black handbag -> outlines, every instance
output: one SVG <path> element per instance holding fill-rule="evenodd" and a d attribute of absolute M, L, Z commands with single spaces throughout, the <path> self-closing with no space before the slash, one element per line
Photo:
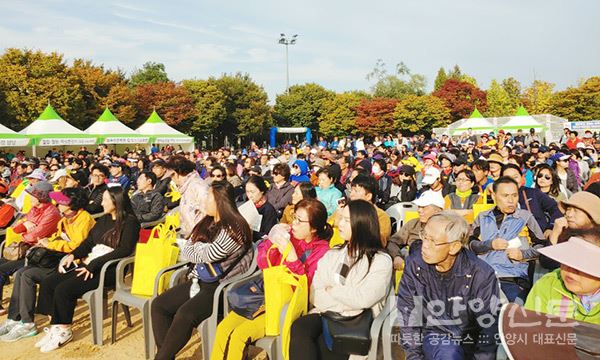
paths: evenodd
<path fill-rule="evenodd" d="M 227 298 L 229 305 L 229 309 L 239 315 L 250 320 L 254 319 L 265 312 L 264 281 L 262 277 L 254 279 L 241 284 L 228 292 Z"/>
<path fill-rule="evenodd" d="M 329 350 L 339 354 L 356 355 L 367 356 L 371 346 L 371 340 L 370 331 L 374 318 L 372 309 L 366 309 L 360 314 L 353 316 L 343 316 L 338 313 L 329 311 L 321 314 L 324 341 Z"/>
<path fill-rule="evenodd" d="M 58 266 L 61 260 L 66 254 L 62 252 L 57 251 L 48 249 L 44 247 L 32 247 L 27 253 L 26 258 L 28 266 L 34 266 L 44 268 L 53 268 Z"/>

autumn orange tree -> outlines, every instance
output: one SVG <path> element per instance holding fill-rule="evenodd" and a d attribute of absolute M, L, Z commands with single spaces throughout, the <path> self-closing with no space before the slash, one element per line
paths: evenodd
<path fill-rule="evenodd" d="M 450 112 L 452 121 L 456 121 L 468 117 L 476 106 L 480 111 L 485 112 L 487 109 L 486 92 L 480 89 L 471 83 L 450 78 L 437 90 L 432 93 L 432 95 L 444 100 L 446 106 Z"/>
<path fill-rule="evenodd" d="M 372 99 L 362 99 L 358 106 L 355 107 L 356 114 L 355 125 L 356 133 L 372 136 L 380 135 L 395 130 L 394 113 L 398 100 L 385 98 L 374 98 Z"/>

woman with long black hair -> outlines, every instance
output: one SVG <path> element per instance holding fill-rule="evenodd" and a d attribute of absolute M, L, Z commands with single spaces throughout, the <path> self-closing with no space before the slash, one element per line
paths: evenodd
<path fill-rule="evenodd" d="M 69 342 L 72 338 L 71 324 L 78 299 L 85 293 L 98 287 L 101 269 L 106 262 L 117 259 L 124 258 L 132 254 L 139 237 L 140 226 L 132 211 L 128 195 L 121 187 L 111 187 L 104 192 L 102 203 L 105 215 L 97 219 L 95 224 L 82 244 L 61 260 L 57 273 L 41 281 L 38 299 L 38 313 L 51 316 L 51 328 L 43 330 L 47 333 L 36 345 L 44 353 L 52 351 Z M 115 284 L 115 266 L 111 266 L 105 276 L 105 285 Z M 69 271 L 75 260 L 83 260 L 74 271 Z"/>
<path fill-rule="evenodd" d="M 168 290 L 156 298 L 152 303 L 151 309 L 153 330 L 158 352 L 155 359 L 174 359 L 176 355 L 188 342 L 194 328 L 211 315 L 213 306 L 213 295 L 220 281 L 244 272 L 248 269 L 253 257 L 252 249 L 252 233 L 249 226 L 238 210 L 234 198 L 234 189 L 228 181 L 214 181 L 209 188 L 206 204 L 206 216 L 195 226 L 187 243 L 181 248 L 180 255 L 186 260 L 195 264 L 189 280 Z M 211 278 L 204 272 L 205 264 L 211 264 L 213 268 L 219 269 L 220 274 Z"/>
<path fill-rule="evenodd" d="M 562 192 L 560 186 L 561 181 L 555 169 L 547 164 L 540 164 L 535 167 L 536 174 L 534 187 L 539 188 L 542 192 L 546 194 L 558 202 L 568 199 L 566 193 Z"/>
<path fill-rule="evenodd" d="M 342 211 L 338 226 L 345 245 L 331 250 L 321 258 L 313 279 L 311 299 L 314 307 L 309 314 L 298 319 L 292 324 L 289 350 L 290 360 L 303 359 L 347 359 L 348 355 L 334 352 L 328 346 L 323 331 L 323 312 L 333 312 L 345 317 L 358 315 L 365 311 L 373 311 L 373 316 L 377 316 L 383 307 L 389 289 L 392 272 L 392 259 L 384 250 L 380 239 L 379 224 L 376 210 L 373 204 L 364 200 L 355 200 L 349 202 Z"/>

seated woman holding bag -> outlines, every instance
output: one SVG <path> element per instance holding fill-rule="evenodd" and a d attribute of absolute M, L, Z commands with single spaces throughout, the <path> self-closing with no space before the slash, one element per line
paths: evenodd
<path fill-rule="evenodd" d="M 233 187 L 227 181 L 214 181 L 209 188 L 206 204 L 206 216 L 193 228 L 190 238 L 180 250 L 180 256 L 196 265 L 190 275 L 189 280 L 166 291 L 154 300 L 151 307 L 152 327 L 158 350 L 155 359 L 174 359 L 177 353 L 189 342 L 193 329 L 212 314 L 214 293 L 220 281 L 247 271 L 252 261 L 252 233 L 249 226 L 236 207 Z"/>
<path fill-rule="evenodd" d="M 19 269 L 23 267 L 25 263 L 25 252 L 31 247 L 37 244 L 38 240 L 52 235 L 56 231 L 60 216 L 59 211 L 51 202 L 49 194 L 52 190 L 52 185 L 45 181 L 41 181 L 33 185 L 28 186 L 24 191 L 30 195 L 32 208 L 29 212 L 10 229 L 14 235 L 19 237 L 20 241 L 11 243 L 10 245 L 5 247 L 0 262 L 0 304 L 2 299 L 3 287 L 7 281 L 9 276 Z M 0 305 L 0 315 L 6 314 L 6 310 Z"/>
<path fill-rule="evenodd" d="M 78 247 L 88 235 L 95 222 L 89 213 L 84 209 L 88 202 L 88 196 L 83 188 L 78 187 L 74 188 L 67 188 L 59 192 L 52 192 L 48 195 L 57 203 L 59 210 L 63 216 L 59 222 L 57 232 L 49 238 L 40 239 L 35 247 L 30 250 L 27 256 L 27 264 L 15 273 L 7 320 L 0 327 L 0 340 L 6 342 L 13 342 L 27 337 L 36 335 L 37 331 L 33 320 L 36 300 L 36 286 L 44 279 L 57 272 L 57 264 L 63 256 Z"/>
<path fill-rule="evenodd" d="M 35 344 L 44 353 L 52 351 L 69 342 L 73 338 L 71 326 L 77 301 L 85 293 L 98 287 L 101 269 L 106 262 L 130 256 L 134 251 L 139 235 L 140 226 L 132 211 L 128 196 L 122 187 L 110 187 L 104 192 L 102 203 L 105 215 L 97 219 L 95 224 L 84 241 L 68 255 L 62 258 L 58 267 L 58 273 L 49 276 L 40 283 L 38 299 L 37 313 L 51 316 L 51 325 L 42 339 Z M 116 264 L 108 269 L 105 276 L 105 286 L 112 286 L 115 282 Z M 74 260 L 85 259 L 79 266 L 75 265 Z"/>
<path fill-rule="evenodd" d="M 309 182 L 302 183 L 298 183 L 295 187 L 292 196 L 291 203 L 285 207 L 280 223 L 289 224 L 289 225 L 293 224 L 295 207 L 301 200 L 306 199 L 313 199 L 317 198 L 315 189 L 313 185 Z"/>
<path fill-rule="evenodd" d="M 273 266 L 281 263 L 283 254 L 288 250 L 288 257 L 282 262 L 293 274 L 307 275 L 308 284 L 310 284 L 318 262 L 329 249 L 328 241 L 333 234 L 333 230 L 327 222 L 327 210 L 321 202 L 315 199 L 305 199 L 297 203 L 291 228 L 283 224 L 276 225 L 265 240 L 259 244 L 257 262 L 261 269 L 269 267 L 267 258 Z M 215 342 L 210 360 L 225 359 L 231 360 L 242 359 L 249 339 L 252 343 L 265 336 L 264 291 L 262 291 L 263 301 L 260 307 L 253 309 L 244 308 L 245 314 L 244 316 L 235 312 L 235 308 L 221 322 L 218 326 Z M 262 287 L 262 277 L 256 288 Z M 248 282 L 249 286 L 254 286 L 254 282 Z"/>
<path fill-rule="evenodd" d="M 353 200 L 343 210 L 338 224 L 341 237 L 345 240 L 345 245 L 331 250 L 320 260 L 312 282 L 310 300 L 314 307 L 309 314 L 298 319 L 292 324 L 289 351 L 291 360 L 302 359 L 347 359 L 350 354 L 344 349 L 332 348 L 332 338 L 337 336 L 329 327 L 329 331 L 324 332 L 324 323 L 329 323 L 337 318 L 362 316 L 371 319 L 377 316 L 383 307 L 389 290 L 393 267 L 391 258 L 384 250 L 381 243 L 377 213 L 372 203 L 362 200 Z M 366 321 L 368 328 L 360 329 L 367 334 L 370 333 L 370 321 Z"/>

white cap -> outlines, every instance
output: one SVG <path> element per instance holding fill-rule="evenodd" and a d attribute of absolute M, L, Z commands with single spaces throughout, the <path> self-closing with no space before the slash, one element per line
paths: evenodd
<path fill-rule="evenodd" d="M 268 163 L 270 164 L 268 165 L 273 165 L 273 166 L 278 164 L 281 162 L 277 159 L 273 158 L 274 159 L 270 159 Z"/>
<path fill-rule="evenodd" d="M 50 182 L 53 183 L 57 182 L 61 177 L 63 177 L 67 176 L 67 170 L 65 169 L 58 169 L 60 170 L 56 170 L 56 171 Z"/>
<path fill-rule="evenodd" d="M 440 170 L 435 167 L 430 167 L 425 173 L 425 174 L 422 179 L 422 184 L 429 185 L 430 185 L 434 184 L 436 180 L 440 178 L 441 173 Z"/>
<path fill-rule="evenodd" d="M 232 154 L 228 156 L 228 160 L 237 160 L 237 156 Z"/>
<path fill-rule="evenodd" d="M 444 209 L 445 205 L 445 201 L 442 195 L 441 191 L 428 190 L 423 193 L 419 198 L 414 200 L 412 203 L 420 207 L 424 207 L 426 206 L 433 205 L 438 207 Z"/>
<path fill-rule="evenodd" d="M 578 144 L 577 142 L 576 148 L 585 148 L 585 144 L 583 142 L 579 142 Z"/>

